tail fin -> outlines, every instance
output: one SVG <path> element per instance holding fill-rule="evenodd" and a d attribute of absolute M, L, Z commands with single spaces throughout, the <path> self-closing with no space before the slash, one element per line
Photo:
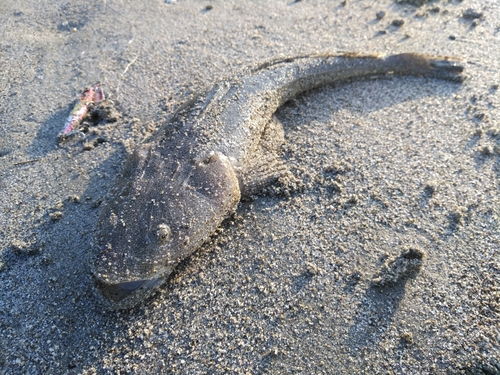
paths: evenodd
<path fill-rule="evenodd" d="M 441 56 L 424 55 L 411 53 L 403 53 L 395 55 L 389 56 L 385 60 L 398 67 L 401 72 L 413 71 L 416 75 L 420 74 L 424 76 L 449 80 L 457 82 L 461 82 L 466 78 L 460 74 L 463 72 L 464 68 L 460 60 L 451 57 Z"/>

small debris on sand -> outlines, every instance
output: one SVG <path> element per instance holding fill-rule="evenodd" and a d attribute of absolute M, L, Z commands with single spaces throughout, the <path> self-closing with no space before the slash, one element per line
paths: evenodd
<path fill-rule="evenodd" d="M 396 3 L 403 4 L 408 4 L 416 6 L 421 6 L 427 3 L 428 2 L 430 2 L 430 0 L 396 0 Z"/>
<path fill-rule="evenodd" d="M 393 20 L 391 24 L 392 24 L 393 26 L 400 27 L 404 24 L 404 20 L 402 19 L 395 19 L 397 20 Z"/>
<path fill-rule="evenodd" d="M 482 12 L 478 12 L 472 9 L 473 8 L 469 8 L 462 14 L 462 18 L 467 19 L 478 19 L 482 17 L 483 15 L 483 13 Z"/>
<path fill-rule="evenodd" d="M 394 285 L 405 279 L 414 277 L 420 270 L 423 263 L 423 260 L 426 256 L 424 251 L 418 248 L 408 248 L 401 253 L 397 258 L 385 263 L 380 271 L 372 280 L 372 286 L 381 288 L 387 286 Z"/>

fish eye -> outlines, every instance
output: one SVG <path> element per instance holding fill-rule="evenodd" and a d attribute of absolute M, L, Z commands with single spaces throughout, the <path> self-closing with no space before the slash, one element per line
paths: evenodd
<path fill-rule="evenodd" d="M 160 244 L 164 244 L 170 239 L 171 235 L 171 231 L 170 227 L 166 224 L 163 223 L 158 225 L 157 235 L 157 239 Z"/>

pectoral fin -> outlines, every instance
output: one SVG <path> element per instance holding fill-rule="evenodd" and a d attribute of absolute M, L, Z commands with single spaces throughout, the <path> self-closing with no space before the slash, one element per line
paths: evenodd
<path fill-rule="evenodd" d="M 283 126 L 277 118 L 273 117 L 266 127 L 262 135 L 261 141 L 252 154 L 251 158 L 245 161 L 245 166 L 240 173 L 240 187 L 242 196 L 249 197 L 265 192 L 267 187 L 276 183 L 282 177 L 291 174 L 288 167 L 279 154 L 281 147 L 285 143 Z"/>

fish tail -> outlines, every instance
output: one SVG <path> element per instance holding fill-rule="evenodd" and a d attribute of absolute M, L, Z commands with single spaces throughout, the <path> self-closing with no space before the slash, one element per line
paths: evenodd
<path fill-rule="evenodd" d="M 409 53 L 403 53 L 389 56 L 384 59 L 390 66 L 395 68 L 395 73 L 417 75 L 449 80 L 457 82 L 461 82 L 465 79 L 461 74 L 464 69 L 462 62 L 458 59 L 446 56 L 437 56 Z"/>

